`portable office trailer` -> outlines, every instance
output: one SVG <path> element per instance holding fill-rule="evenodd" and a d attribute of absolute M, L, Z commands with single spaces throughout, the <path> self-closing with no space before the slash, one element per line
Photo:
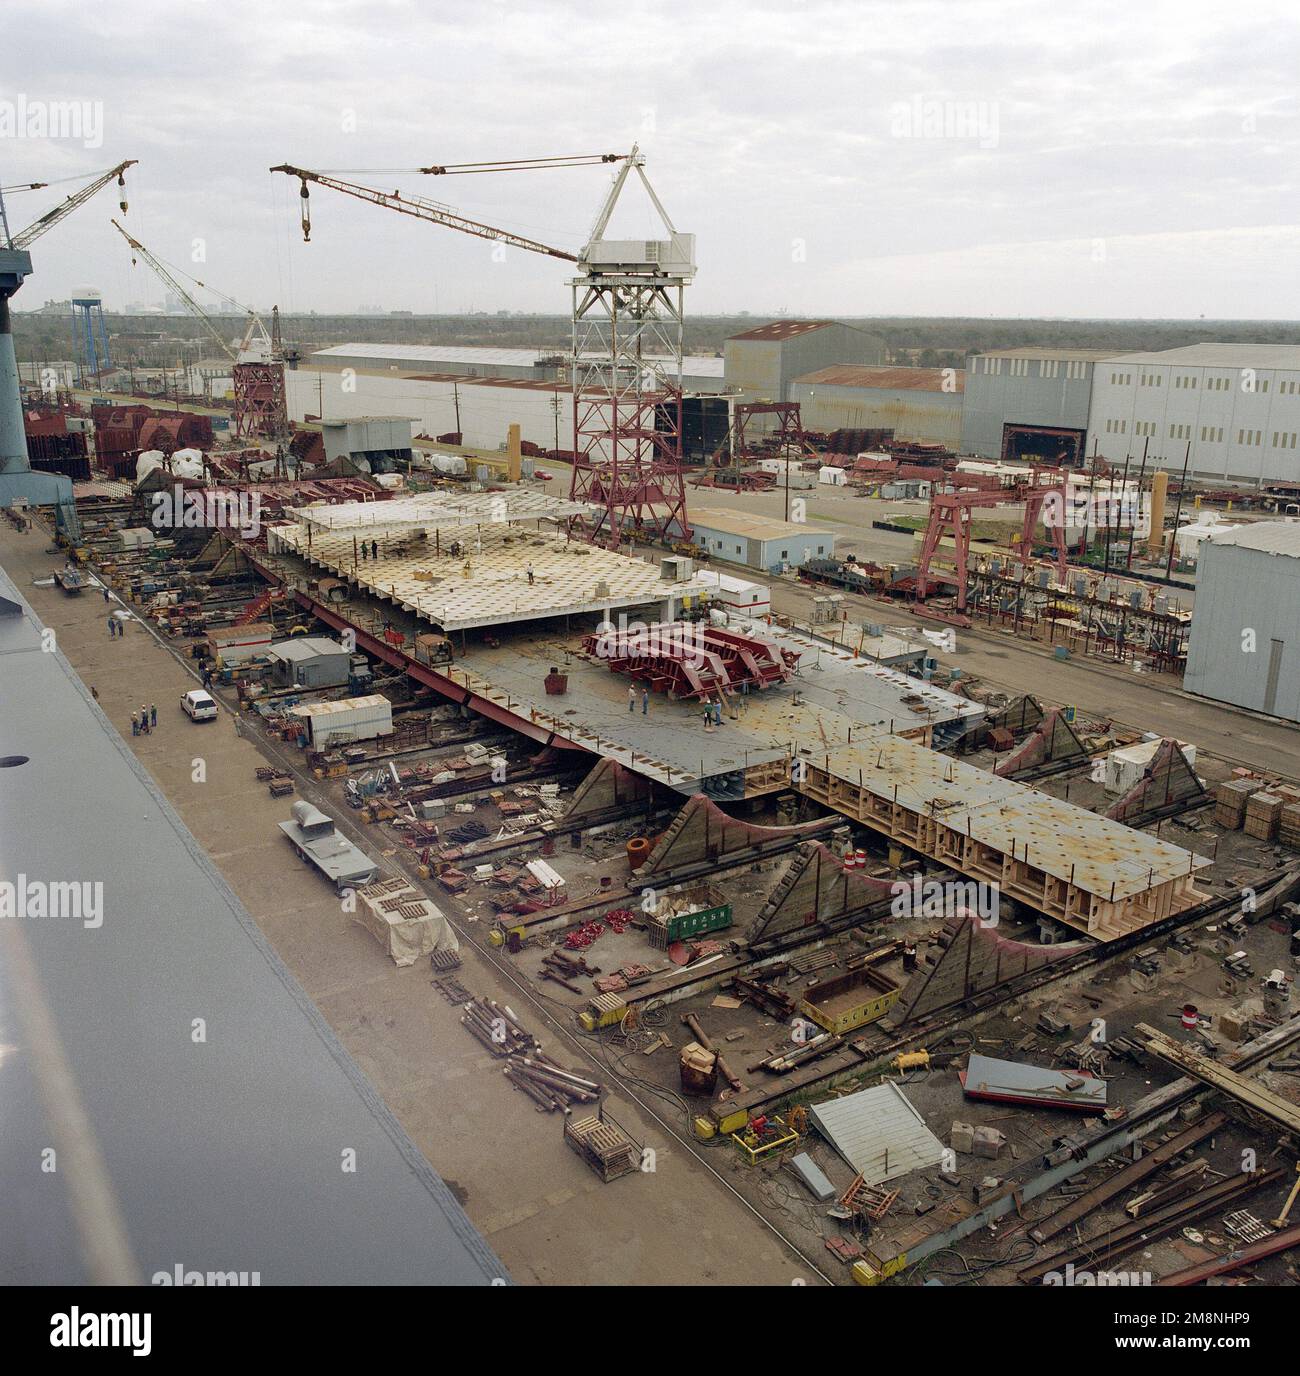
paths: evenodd
<path fill-rule="evenodd" d="M 290 714 L 304 721 L 307 733 L 308 748 L 323 750 L 341 742 L 372 739 L 391 734 L 393 730 L 391 702 L 380 694 L 373 694 L 337 701 L 297 705 L 289 709 Z"/>

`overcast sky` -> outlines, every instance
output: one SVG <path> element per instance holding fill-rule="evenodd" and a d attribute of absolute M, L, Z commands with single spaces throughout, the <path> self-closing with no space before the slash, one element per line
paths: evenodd
<path fill-rule="evenodd" d="M 301 242 L 296 182 L 266 170 L 284 160 L 430 196 L 472 216 L 572 250 L 583 242 L 611 178 L 606 168 L 433 179 L 400 173 L 427 163 L 644 149 L 649 175 L 678 228 L 698 235 L 699 273 L 687 309 L 703 312 L 1300 319 L 1300 4 L 1172 3 L 834 3 L 756 0 L 612 5 L 381 0 L 77 0 L 6 0 L 0 15 L 0 185 L 70 176 L 132 157 L 127 227 L 153 251 L 238 300 L 292 310 L 568 310 L 565 263 L 517 251 L 493 262 L 492 245 L 319 190 L 312 195 L 313 243 Z M 162 288 L 107 224 L 116 202 L 108 189 L 39 241 L 19 309 L 96 285 L 110 304 L 162 300 Z M 51 102 L 89 102 L 81 137 L 30 137 L 32 110 Z M 9 196 L 10 226 L 22 227 L 54 201 L 54 190 Z M 621 229 L 640 234 L 655 228 L 647 204 L 630 196 Z"/>

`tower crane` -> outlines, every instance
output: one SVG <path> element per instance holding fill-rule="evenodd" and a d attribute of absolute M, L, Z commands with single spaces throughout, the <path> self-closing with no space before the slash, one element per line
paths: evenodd
<path fill-rule="evenodd" d="M 201 323 L 232 365 L 235 399 L 235 430 L 237 438 L 261 438 L 281 442 L 291 433 L 286 404 L 283 349 L 279 342 L 278 307 L 271 332 L 253 309 L 234 302 L 247 316 L 246 330 L 239 348 L 233 348 L 187 287 L 179 279 L 178 273 L 200 288 L 207 289 L 203 281 L 169 267 L 115 221 L 111 222 L 132 249 L 133 263 L 138 255 Z"/>
<path fill-rule="evenodd" d="M 16 235 L 11 234 L 2 192 L 0 196 L 0 506 L 12 506 L 18 503 L 55 506 L 57 527 L 66 539 L 74 542 L 81 536 L 71 481 L 63 475 L 33 472 L 28 455 L 16 356 L 13 344 L 9 300 L 33 269 L 28 247 L 115 178 L 120 189 L 119 204 L 123 214 L 127 209 L 124 174 L 137 160 L 125 160 L 113 168 L 91 176 L 88 182 Z M 36 189 L 45 184 L 31 183 L 27 189 Z"/>
<path fill-rule="evenodd" d="M 463 216 L 450 206 L 422 197 L 341 180 L 333 174 L 282 164 L 269 170 L 299 178 L 303 240 L 311 241 L 310 185 L 322 186 L 387 209 L 491 241 L 576 264 L 577 274 L 572 279 L 570 382 L 573 411 L 574 447 L 570 499 L 587 504 L 593 515 L 581 524 L 588 537 L 616 546 L 629 537 L 690 539 L 681 457 L 682 401 L 683 291 L 695 275 L 695 236 L 677 231 L 645 173 L 645 157 L 635 144 L 629 153 L 604 153 L 436 165 L 414 170 L 425 176 L 449 176 L 615 164 L 620 166 L 583 248 L 575 254 Z M 636 173 L 663 225 L 667 237 L 655 240 L 617 240 L 604 237 L 615 208 L 631 173 Z"/>

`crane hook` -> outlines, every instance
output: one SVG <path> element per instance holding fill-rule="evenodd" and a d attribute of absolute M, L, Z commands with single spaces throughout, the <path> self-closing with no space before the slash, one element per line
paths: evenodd
<path fill-rule="evenodd" d="M 310 218 L 309 189 L 305 178 L 300 180 L 301 220 L 304 242 L 310 242 L 311 223 Z"/>

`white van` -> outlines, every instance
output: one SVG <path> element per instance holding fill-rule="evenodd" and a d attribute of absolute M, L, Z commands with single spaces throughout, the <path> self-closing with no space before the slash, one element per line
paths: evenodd
<path fill-rule="evenodd" d="M 181 705 L 186 714 L 194 721 L 215 720 L 218 715 L 218 704 L 205 690 L 192 690 L 182 695 Z"/>

